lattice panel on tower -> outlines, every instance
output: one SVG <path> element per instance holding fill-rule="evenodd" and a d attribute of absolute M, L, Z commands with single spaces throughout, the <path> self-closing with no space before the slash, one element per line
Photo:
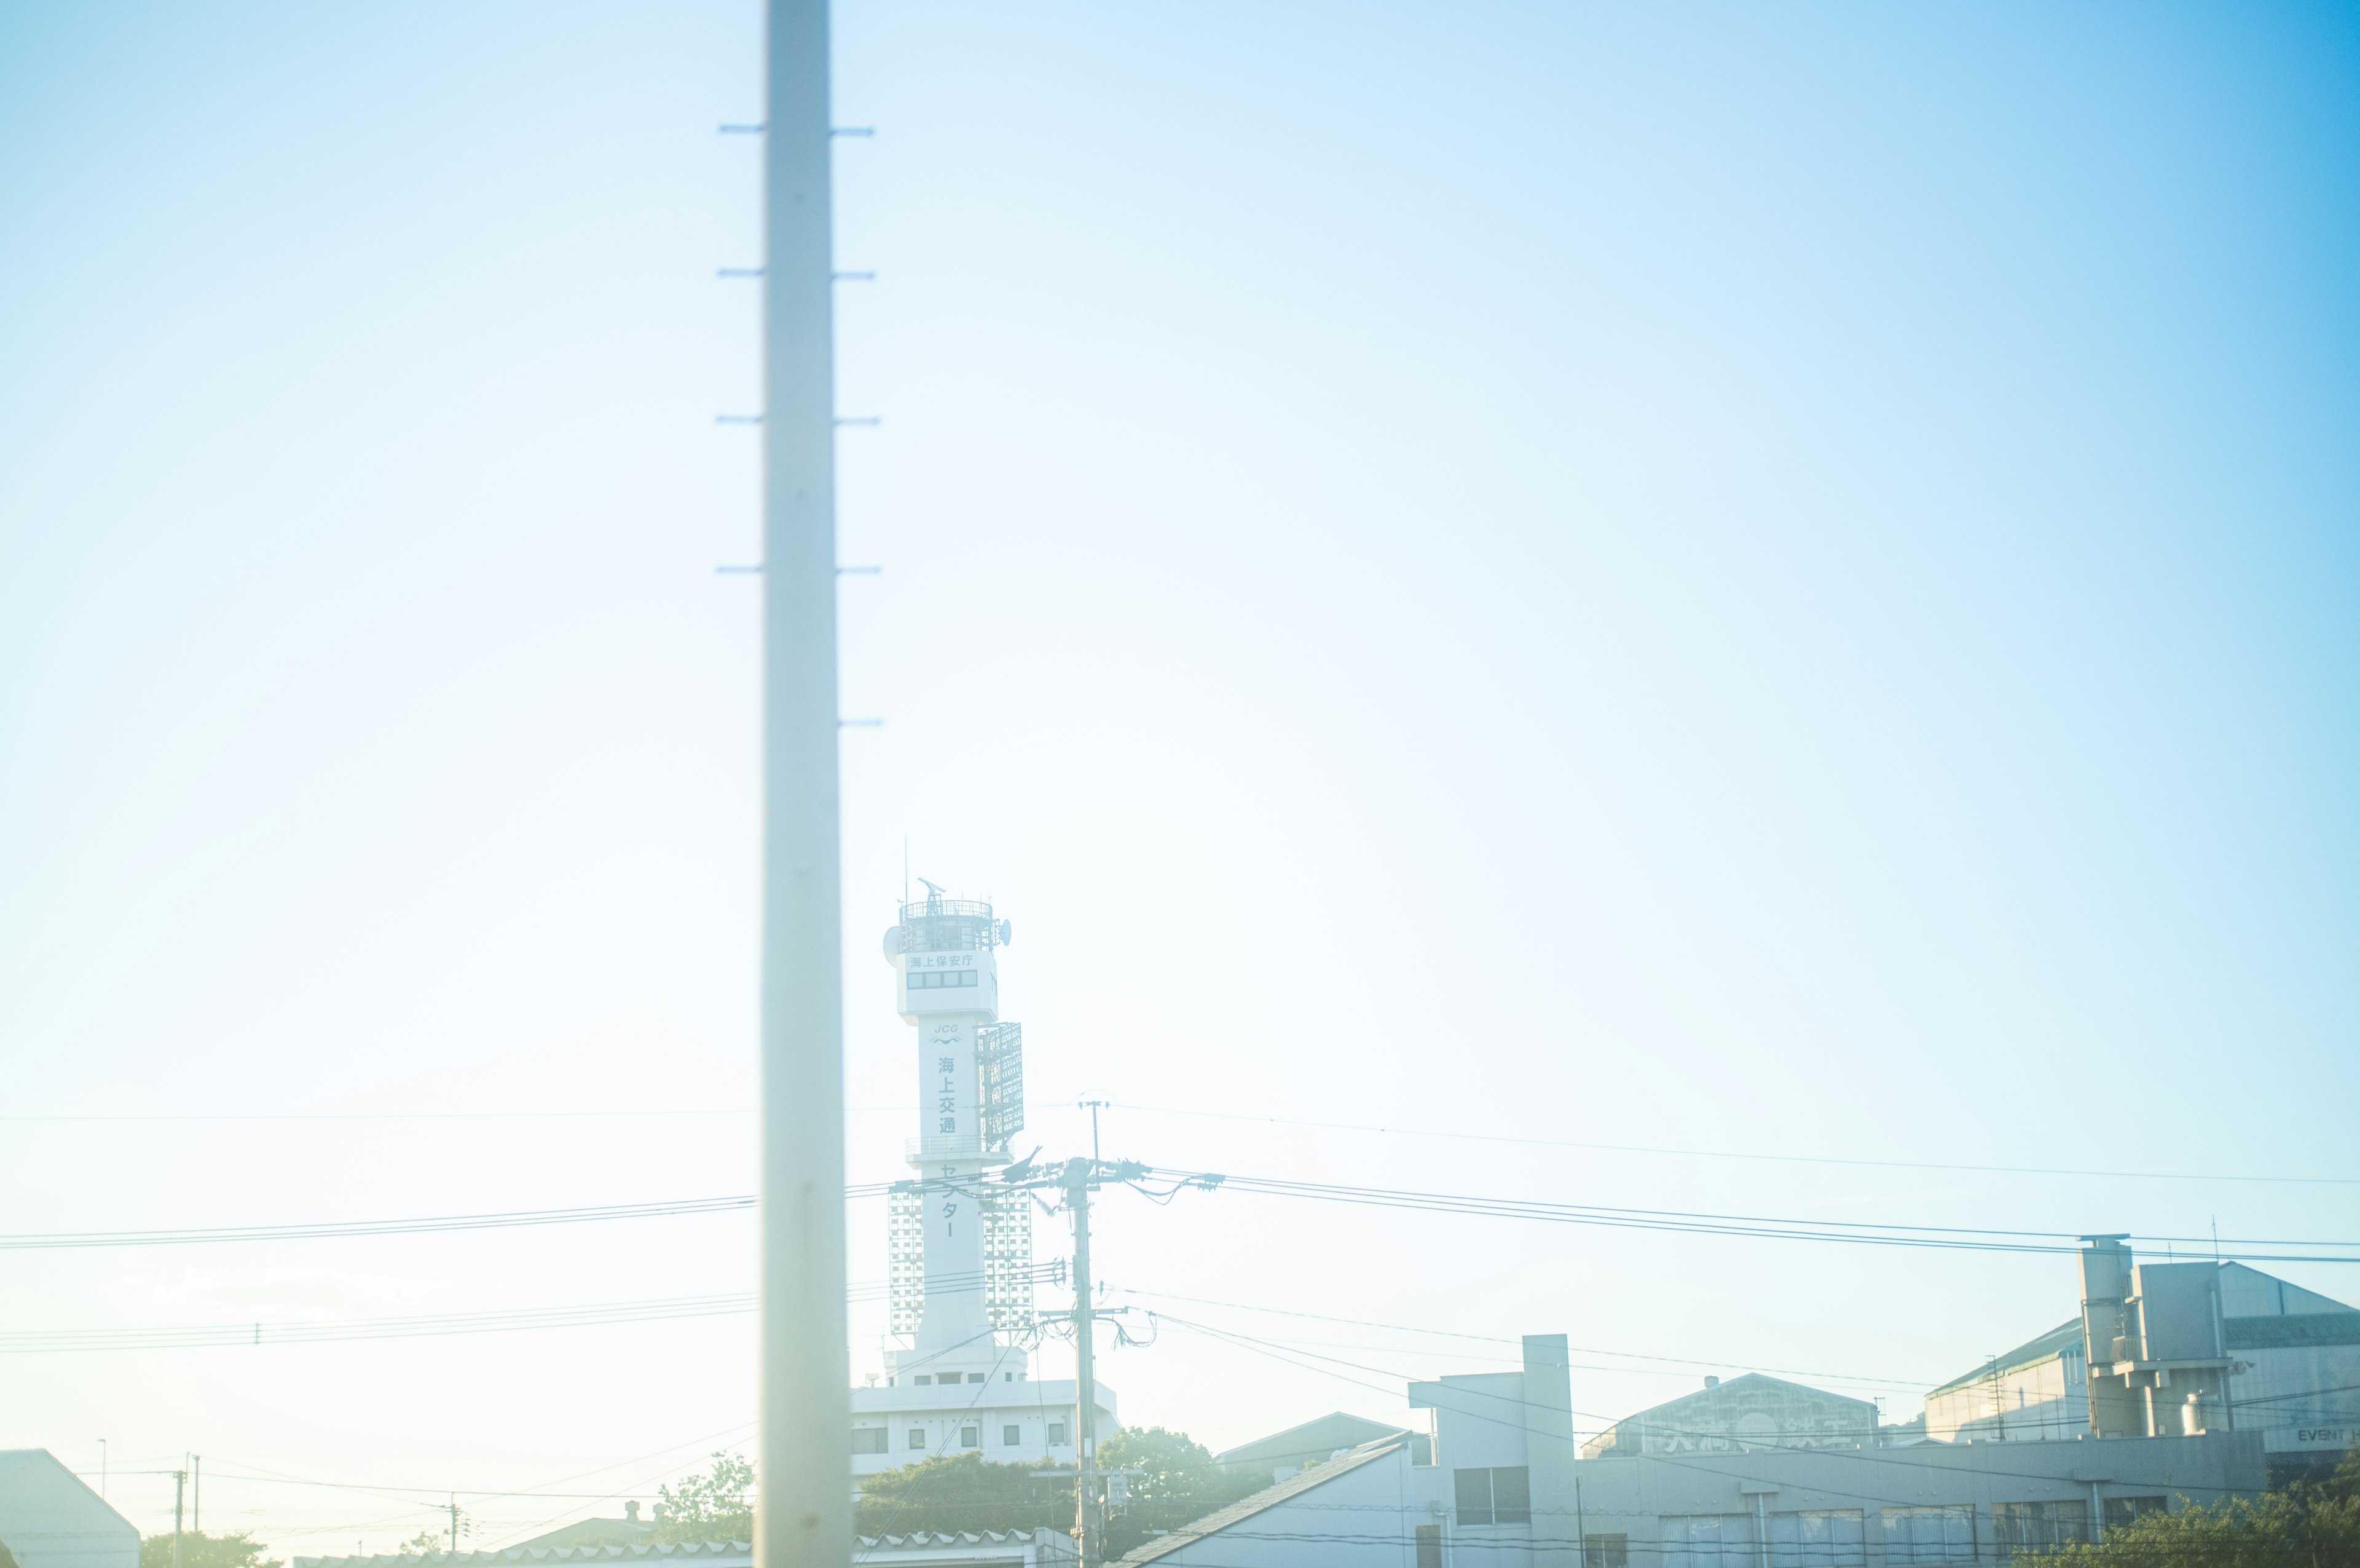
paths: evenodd
<path fill-rule="evenodd" d="M 978 1027 L 977 1048 L 982 1143 L 987 1149 L 1005 1149 L 1011 1138 L 1023 1127 L 1022 1023 L 1007 1022 Z"/>
<path fill-rule="evenodd" d="M 920 1326 L 924 1304 L 923 1236 L 919 1183 L 913 1181 L 896 1182 L 889 1192 L 889 1332 L 897 1334 L 914 1334 Z"/>
<path fill-rule="evenodd" d="M 1033 1203 L 1026 1190 L 986 1190 L 982 1201 L 986 1308 L 989 1323 L 996 1333 L 1016 1333 L 1031 1328 L 1034 1322 L 1032 1247 Z"/>

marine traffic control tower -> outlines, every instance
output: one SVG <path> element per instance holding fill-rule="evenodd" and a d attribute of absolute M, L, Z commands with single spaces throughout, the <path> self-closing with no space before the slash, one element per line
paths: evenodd
<path fill-rule="evenodd" d="M 1076 1384 L 1032 1380 L 1030 1346 L 1038 1341 L 1033 1307 L 1032 1200 L 1029 1191 L 1000 1189 L 987 1174 L 1012 1162 L 1010 1142 L 1023 1122 L 1022 1025 L 1000 1020 L 998 953 L 1013 933 L 987 902 L 948 898 L 930 882 L 923 901 L 905 903 L 883 940 L 883 955 L 893 969 L 896 1009 L 915 1029 L 919 1123 L 904 1151 L 915 1179 L 895 1184 L 889 1200 L 890 1331 L 881 1385 L 854 1390 L 852 1451 L 856 1478 L 934 1456 L 976 1450 L 991 1461 L 1074 1460 Z M 1115 1430 L 1115 1396 L 1099 1384 L 1098 1432 Z"/>

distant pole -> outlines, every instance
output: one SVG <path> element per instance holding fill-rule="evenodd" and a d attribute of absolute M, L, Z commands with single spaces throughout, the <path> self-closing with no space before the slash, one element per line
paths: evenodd
<path fill-rule="evenodd" d="M 102 1451 L 102 1499 L 105 1498 L 107 1495 L 109 1459 L 108 1440 L 101 1439 L 97 1441 Z"/>
<path fill-rule="evenodd" d="M 1103 1556 L 1102 1527 L 1098 1513 L 1095 1428 L 1094 1311 L 1089 1253 L 1089 1192 L 1098 1163 L 1075 1159 L 1066 1164 L 1067 1193 L 1075 1222 L 1074 1279 L 1076 1293 L 1075 1321 L 1076 1356 L 1076 1530 L 1081 1568 L 1099 1568 Z"/>
<path fill-rule="evenodd" d="M 758 1568 L 846 1568 L 852 1552 L 847 1328 L 846 1290 L 836 593 L 829 54 L 828 0 L 768 0 L 764 200 L 764 926 L 762 939 L 762 1082 L 760 1504 L 756 1532 Z"/>
<path fill-rule="evenodd" d="M 181 1568 L 181 1541 L 183 1504 L 189 1471 L 184 1468 L 173 1471 L 175 1482 L 174 1527 L 172 1544 L 172 1568 Z"/>
<path fill-rule="evenodd" d="M 449 1551 L 455 1555 L 459 1536 L 459 1512 L 455 1501 L 455 1495 L 452 1495 L 449 1504 L 450 1524 L 450 1537 Z"/>
<path fill-rule="evenodd" d="M 191 1529 L 202 1536 L 202 1455 L 191 1455 Z"/>

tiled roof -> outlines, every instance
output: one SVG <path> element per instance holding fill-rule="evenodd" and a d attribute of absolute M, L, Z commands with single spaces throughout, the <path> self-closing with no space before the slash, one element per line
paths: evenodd
<path fill-rule="evenodd" d="M 1209 1537 L 1398 1450 L 1407 1443 L 1408 1433 L 1370 1443 L 1307 1469 L 1169 1534 L 1152 1539 L 1118 1561 L 1122 1565 L 1146 1563 Z"/>
<path fill-rule="evenodd" d="M 916 1532 L 906 1535 L 887 1535 L 880 1537 L 856 1537 L 856 1544 L 859 1549 L 873 1550 L 879 1548 L 917 1548 L 967 1544 L 1028 1543 L 1033 1539 L 1032 1532 L 987 1530 L 980 1532 Z"/>
<path fill-rule="evenodd" d="M 693 1541 L 618 1545 L 591 1545 L 554 1548 L 513 1548 L 459 1553 L 443 1552 L 350 1556 L 295 1557 L 293 1568 L 484 1568 L 538 1563 L 568 1564 L 744 1556 L 752 1552 L 750 1541 Z"/>

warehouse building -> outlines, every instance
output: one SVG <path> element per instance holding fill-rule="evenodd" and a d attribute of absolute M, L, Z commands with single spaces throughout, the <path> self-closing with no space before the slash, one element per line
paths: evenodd
<path fill-rule="evenodd" d="M 2360 1310 L 2243 1264 L 2230 1262 L 2138 1263 L 2121 1236 L 2094 1236 L 2081 1254 L 2081 1313 L 1928 1394 L 1927 1434 L 1937 1441 L 2026 1443 L 2104 1436 L 2187 1435 L 2229 1430 L 2260 1433 L 2274 1484 L 2328 1468 L 2360 1437 Z"/>

